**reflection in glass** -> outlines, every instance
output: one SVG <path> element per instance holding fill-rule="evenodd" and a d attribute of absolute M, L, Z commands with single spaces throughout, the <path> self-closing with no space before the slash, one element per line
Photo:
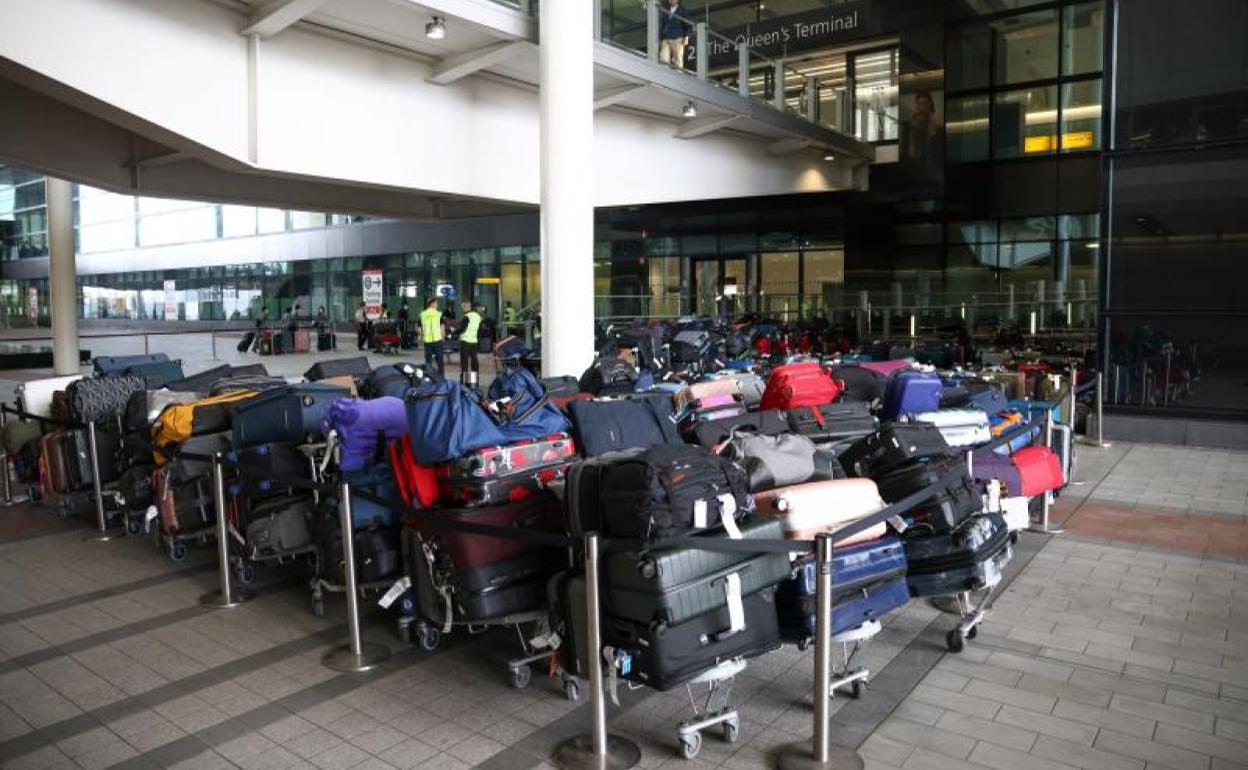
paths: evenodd
<path fill-rule="evenodd" d="M 992 25 L 996 46 L 996 68 L 994 80 L 997 84 L 1012 84 L 1057 77 L 1058 71 L 1057 63 L 1058 47 L 1058 22 L 1056 9 L 1015 15 L 994 21 Z"/>
<path fill-rule="evenodd" d="M 986 160 L 989 156 L 989 98 L 986 94 L 966 97 L 950 98 L 946 100 L 946 152 L 948 161 L 954 163 Z"/>
<path fill-rule="evenodd" d="M 1053 152 L 1056 148 L 1057 98 L 1057 86 L 1047 86 L 1000 93 L 995 96 L 992 120 L 993 150 L 996 158 L 1009 158 Z"/>
<path fill-rule="evenodd" d="M 1063 152 L 1090 150 L 1100 149 L 1100 132 L 1102 109 L 1102 84 L 1100 80 L 1066 83 L 1062 87 L 1062 115 L 1061 148 Z"/>
<path fill-rule="evenodd" d="M 982 88 L 989 86 L 991 41 L 989 28 L 982 23 L 967 25 L 951 29 L 947 35 L 946 62 L 946 87 L 950 90 L 964 90 Z"/>
<path fill-rule="evenodd" d="M 1062 45 L 1062 75 L 1075 75 L 1102 71 L 1103 65 L 1103 29 L 1105 12 L 1104 3 L 1099 1 L 1066 7 L 1063 11 L 1064 39 Z"/>
<path fill-rule="evenodd" d="M 867 142 L 896 141 L 898 136 L 898 49 L 885 50 L 853 55 L 851 63 L 853 73 L 854 135 Z"/>

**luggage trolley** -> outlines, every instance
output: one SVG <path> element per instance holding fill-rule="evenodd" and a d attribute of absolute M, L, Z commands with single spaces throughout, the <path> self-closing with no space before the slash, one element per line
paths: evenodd
<path fill-rule="evenodd" d="M 836 690 L 849 687 L 851 696 L 855 699 L 860 698 L 870 679 L 871 671 L 864 665 L 855 665 L 855 661 L 868 643 L 882 630 L 882 626 L 878 620 L 869 620 L 859 626 L 832 635 L 830 641 L 841 648 L 841 658 L 839 664 L 834 661 L 830 685 L 830 697 L 835 697 Z M 810 647 L 814 640 L 807 639 L 798 643 L 798 649 L 804 651 Z"/>
<path fill-rule="evenodd" d="M 677 727 L 677 734 L 680 745 L 681 756 L 686 759 L 694 759 L 700 751 L 703 739 L 702 731 L 720 725 L 723 739 L 728 743 L 734 743 L 739 739 L 740 719 L 738 709 L 728 705 L 736 676 L 746 669 L 747 664 L 744 659 L 737 658 L 723 662 L 696 677 L 685 684 L 693 714 L 691 719 L 680 722 Z M 701 707 L 695 693 L 695 685 L 707 684 L 706 698 Z"/>

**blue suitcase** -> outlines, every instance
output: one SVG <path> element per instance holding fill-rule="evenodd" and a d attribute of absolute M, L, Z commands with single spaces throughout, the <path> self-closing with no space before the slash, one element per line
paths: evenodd
<path fill-rule="evenodd" d="M 148 390 L 157 390 L 163 388 L 169 383 L 184 379 L 184 375 L 181 360 L 163 361 L 147 362 L 128 366 L 121 372 L 125 375 L 140 376 L 144 378 Z"/>
<path fill-rule="evenodd" d="M 974 390 L 970 393 L 970 403 L 974 408 L 979 409 L 991 415 L 1009 409 L 1013 403 L 1008 401 L 1004 392 L 994 387 L 989 387 L 984 389 Z"/>
<path fill-rule="evenodd" d="M 941 378 L 933 373 L 910 371 L 899 371 L 890 378 L 885 389 L 881 418 L 892 420 L 909 413 L 939 411 L 943 385 Z"/>
<path fill-rule="evenodd" d="M 907 566 L 904 546 L 897 536 L 888 536 L 843 548 L 836 548 L 833 553 L 833 589 L 834 601 L 841 597 L 860 592 L 863 587 L 905 574 Z M 813 554 L 808 554 L 796 562 L 794 578 L 782 588 L 782 593 L 793 591 L 802 596 L 813 596 L 816 590 L 817 564 Z"/>
<path fill-rule="evenodd" d="M 1010 436 L 1010 440 L 1005 444 L 996 447 L 993 451 L 998 454 L 1009 455 L 1021 449 L 1032 445 L 1041 438 L 1042 428 L 1038 423 L 1027 423 L 1014 431 L 1005 435 Z"/>
<path fill-rule="evenodd" d="M 910 602 L 910 592 L 905 576 L 898 576 L 863 587 L 848 595 L 834 600 L 832 611 L 832 635 L 840 634 L 860 626 L 869 621 L 881 619 L 888 613 Z M 816 631 L 815 596 L 782 596 L 778 594 L 776 599 L 778 619 L 783 640 L 800 643 L 811 640 Z"/>
<path fill-rule="evenodd" d="M 1016 410 L 1022 413 L 1027 422 L 1039 423 L 1043 421 L 1046 413 L 1050 414 L 1052 420 L 1056 423 L 1062 422 L 1062 405 L 1056 402 L 1032 400 L 1012 400 L 1007 403 L 1007 408 Z"/>
<path fill-rule="evenodd" d="M 271 443 L 299 443 L 323 438 L 322 422 L 327 415 L 334 400 L 350 396 L 348 389 L 324 383 L 304 383 L 267 391 L 253 398 L 239 403 L 233 412 L 233 447 L 240 449 Z"/>
<path fill-rule="evenodd" d="M 107 357 L 97 357 L 93 359 L 93 366 L 96 374 L 102 376 L 121 374 L 127 368 L 131 366 L 148 363 L 163 362 L 169 360 L 166 353 Z"/>
<path fill-rule="evenodd" d="M 366 491 L 368 495 L 387 500 L 397 507 L 402 508 L 404 504 L 397 487 L 392 470 L 388 463 L 379 463 L 357 471 L 343 472 L 343 479 L 353 487 Z M 372 527 L 397 527 L 403 523 L 403 516 L 392 508 L 355 493 L 351 500 L 353 524 L 357 530 Z"/>
<path fill-rule="evenodd" d="M 297 493 L 306 492 L 302 484 L 311 482 L 313 478 L 311 459 L 293 443 L 271 443 L 242 449 L 236 448 L 225 455 L 226 465 L 234 469 L 237 484 L 231 487 L 231 494 L 251 499 L 275 493 Z"/>

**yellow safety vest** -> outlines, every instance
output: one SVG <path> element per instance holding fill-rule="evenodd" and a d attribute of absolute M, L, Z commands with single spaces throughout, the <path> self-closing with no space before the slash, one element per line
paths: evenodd
<path fill-rule="evenodd" d="M 427 343 L 432 343 L 441 342 L 443 338 L 441 324 L 442 314 L 437 308 L 430 308 L 420 312 L 420 320 L 422 328 L 422 333 L 423 341 Z"/>
<path fill-rule="evenodd" d="M 482 320 L 481 316 L 475 311 L 470 311 L 465 316 L 467 324 L 460 338 L 462 342 L 473 344 L 478 343 L 478 333 Z"/>

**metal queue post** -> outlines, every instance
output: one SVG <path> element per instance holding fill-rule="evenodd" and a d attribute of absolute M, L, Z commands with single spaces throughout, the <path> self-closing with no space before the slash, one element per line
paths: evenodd
<path fill-rule="evenodd" d="M 109 530 L 104 507 L 98 454 L 96 425 L 95 421 L 88 421 L 87 429 L 89 458 L 92 476 L 92 484 L 97 523 L 97 533 L 84 537 L 84 541 L 107 542 L 124 535 L 124 531 Z"/>
<path fill-rule="evenodd" d="M 219 570 L 220 589 L 201 596 L 201 604 L 218 609 L 230 609 L 241 605 L 253 597 L 252 593 L 243 588 L 233 589 L 231 583 L 229 556 L 229 530 L 226 512 L 224 470 L 223 454 L 217 452 L 212 457 L 212 469 L 216 519 L 216 534 Z"/>
<path fill-rule="evenodd" d="M 833 543 L 831 533 L 822 533 L 816 539 L 816 560 L 818 567 L 816 579 L 816 616 L 813 699 L 814 715 L 813 735 L 810 743 L 798 742 L 782 747 L 776 757 L 776 767 L 782 770 L 805 770 L 809 768 L 834 768 L 838 770 L 862 770 L 866 764 L 856 752 L 832 745 L 830 738 L 830 718 L 832 659 L 832 602 L 833 574 Z"/>
<path fill-rule="evenodd" d="M 606 720 L 606 695 L 603 684 L 602 662 L 600 652 L 602 646 L 599 592 L 599 545 L 597 532 L 585 535 L 585 549 L 584 566 L 586 585 L 587 630 L 586 639 L 591 659 L 589 667 L 590 699 L 592 719 L 592 734 L 575 736 L 556 747 L 552 760 L 555 765 L 566 770 L 626 770 L 640 763 L 640 747 L 625 737 L 608 734 Z"/>
<path fill-rule="evenodd" d="M 1095 440 L 1089 435 L 1081 436 L 1081 443 L 1088 446 L 1104 449 L 1110 448 L 1112 444 L 1104 440 L 1104 434 L 1103 430 L 1104 420 L 1104 379 L 1103 374 L 1098 372 L 1095 379 L 1096 401 L 1096 429 Z"/>
<path fill-rule="evenodd" d="M 358 602 L 358 587 L 354 549 L 354 532 L 350 486 L 345 480 L 339 483 L 339 511 L 342 530 L 342 555 L 344 566 L 349 643 L 327 652 L 322 661 L 325 666 L 334 670 L 350 673 L 357 673 L 370 670 L 390 657 L 391 652 L 388 646 L 374 643 L 365 643 L 362 638 Z"/>

